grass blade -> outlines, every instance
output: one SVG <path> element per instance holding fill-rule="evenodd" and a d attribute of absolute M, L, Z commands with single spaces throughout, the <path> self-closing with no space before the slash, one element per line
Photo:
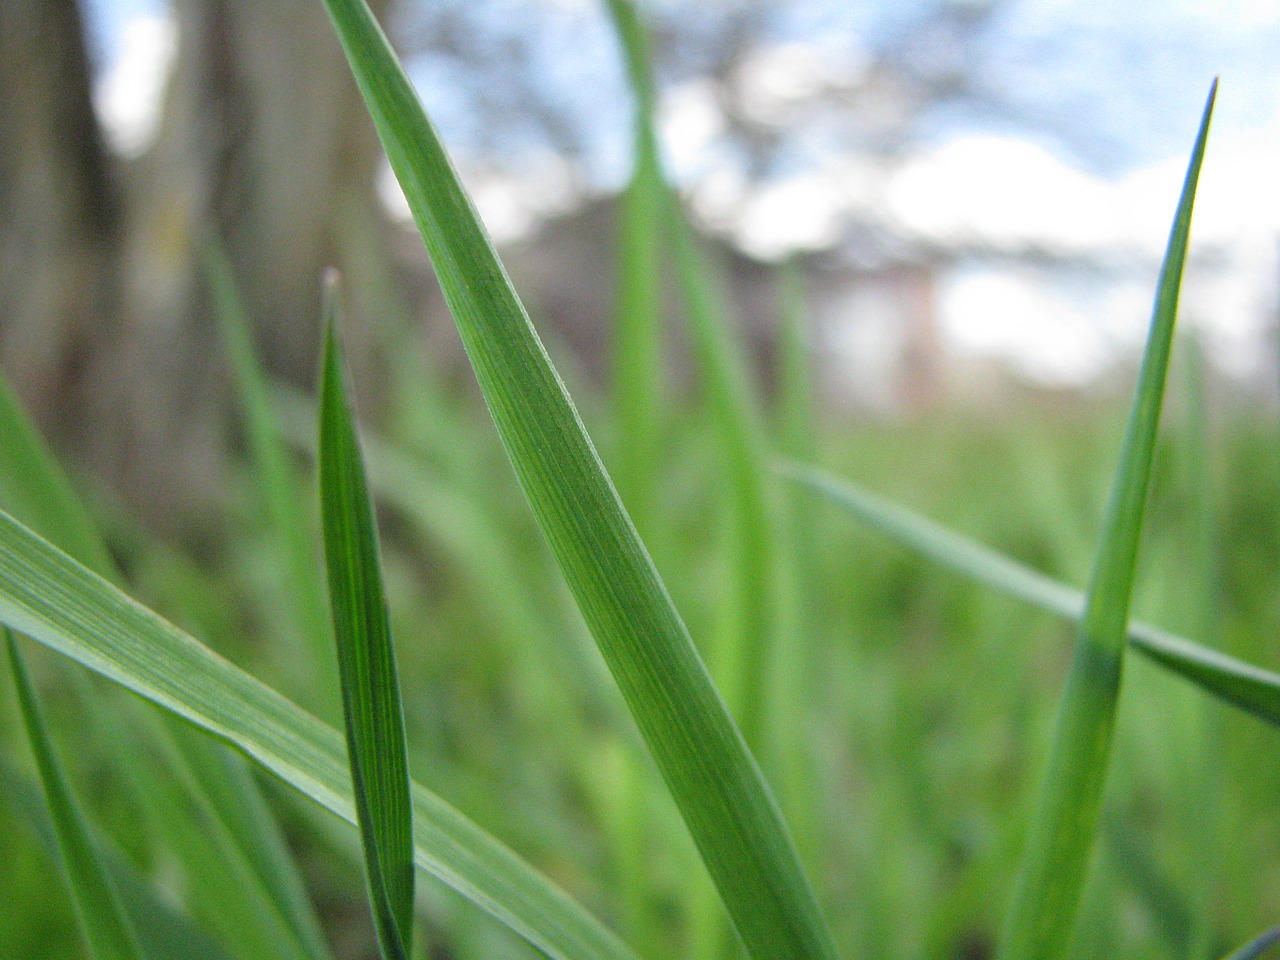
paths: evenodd
<path fill-rule="evenodd" d="M 636 172 L 632 187 L 645 189 L 646 243 L 651 246 L 623 248 L 641 264 L 657 255 L 656 244 L 668 234 L 697 359 L 705 381 L 726 474 L 729 531 L 727 556 L 730 585 L 723 603 L 723 623 L 711 657 L 716 680 L 749 745 L 764 758 L 766 769 L 775 770 L 770 724 L 772 711 L 765 666 L 774 662 L 774 641 L 778 633 L 777 505 L 772 502 L 761 405 L 754 390 L 747 360 L 730 334 L 725 307 L 662 168 L 655 125 L 652 68 L 646 27 L 632 0 L 609 0 L 608 6 L 623 48 L 635 105 Z M 656 262 L 646 264 L 648 289 L 635 292 L 652 314 L 661 306 Z M 642 344 L 624 344 L 631 349 L 630 363 L 639 365 L 647 354 Z M 645 392 L 654 386 L 641 384 L 638 375 L 622 387 Z M 638 327 L 655 321 L 631 318 Z M 642 270 L 636 264 L 626 264 L 624 270 Z M 650 364 L 657 355 L 649 346 Z"/>
<path fill-rule="evenodd" d="M 653 545 L 664 530 L 655 514 L 660 468 L 660 431 L 663 424 L 663 289 L 662 224 L 667 195 L 653 120 L 655 105 L 647 32 L 631 0 L 606 0 L 621 50 L 633 99 L 633 166 L 630 180 L 622 197 L 617 257 L 617 300 L 614 324 L 614 371 L 613 400 L 618 431 L 613 476 L 619 493 L 638 531 Z M 647 851 L 652 824 L 646 822 L 645 778 L 639 767 L 640 759 L 625 751 L 617 751 L 612 760 L 611 789 L 602 795 L 613 858 L 620 915 L 631 942 L 647 943 L 657 934 L 650 927 L 649 894 L 653 880 Z M 705 899 L 717 897 L 702 875 L 690 878 Z M 724 930 L 723 911 L 711 911 L 717 929 Z"/>
<path fill-rule="evenodd" d="M 623 196 L 617 261 L 619 269 L 614 352 L 614 392 L 618 431 L 617 487 L 636 525 L 646 536 L 650 536 L 662 413 L 662 215 L 667 196 L 653 124 L 654 96 L 650 75 L 647 35 L 634 7 L 628 0 L 607 0 L 621 42 L 634 99 L 634 164 L 631 179 Z"/>
<path fill-rule="evenodd" d="M 41 642 L 233 745 L 295 789 L 348 822 L 356 823 L 350 776 L 341 735 L 78 564 L 0 511 L 0 623 Z M 632 953 L 574 902 L 491 837 L 423 787 L 413 785 L 415 863 L 477 904 L 551 957 L 560 960 L 635 960 Z"/>
<path fill-rule="evenodd" d="M 153 735 L 140 745 L 139 728 L 126 722 L 136 718 L 121 716 L 119 723 L 109 711 L 93 719 L 103 728 L 95 733 L 131 745 L 110 758 L 132 804 L 161 843 L 164 854 L 181 864 L 185 905 L 235 958 L 249 960 L 270 956 L 275 960 L 309 960 L 326 954 L 309 952 L 276 904 L 273 890 L 254 868 L 258 865 L 241 848 L 227 820 L 218 813 L 197 777 L 189 756 L 222 757 L 244 763 L 197 731 L 177 729 L 178 723 L 153 723 L 148 730 Z M 186 751 L 183 737 L 199 741 L 204 750 Z M 136 715 L 158 721 L 155 711 Z"/>
<path fill-rule="evenodd" d="M 704 383 L 713 434 L 720 456 L 724 532 L 721 558 L 725 581 L 708 655 L 714 677 L 747 742 L 780 787 L 778 799 L 789 814 L 796 814 L 789 768 L 780 760 L 777 691 L 770 686 L 769 671 L 781 662 L 775 647 L 779 636 L 782 590 L 777 538 L 777 520 L 766 470 L 766 449 L 760 409 L 743 355 L 729 334 L 726 310 L 673 193 L 667 190 L 665 223 L 673 244 L 676 271 L 697 364 Z M 710 960 L 725 956 L 727 937 L 707 888 L 700 886 L 691 891 L 694 960 Z"/>
<path fill-rule="evenodd" d="M 960 574 L 1043 609 L 1076 620 L 1083 618 L 1085 594 L 946 528 L 910 510 L 826 472 L 802 464 L 785 463 L 778 466 L 779 472 L 794 482 L 807 487 L 890 539 Z M 1137 651 L 1207 691 L 1273 725 L 1280 726 L 1280 676 L 1143 622 L 1130 622 L 1126 641 Z"/>
<path fill-rule="evenodd" d="M 409 960 L 411 946 L 414 890 L 412 819 L 406 741 L 400 689 L 382 581 L 379 541 L 361 456 L 337 327 L 340 311 L 336 277 L 331 274 L 326 283 L 326 326 L 321 391 L 319 454 L 320 497 L 331 606 L 342 690 L 346 735 L 357 814 L 364 848 L 367 883 L 381 950 L 385 960 Z"/>
<path fill-rule="evenodd" d="M 530 721 L 561 719 L 580 709 L 574 699 L 587 703 L 592 710 L 607 710 L 616 705 L 603 677 L 582 667 L 578 646 L 564 643 L 562 616 L 577 616 L 566 605 L 540 600 L 505 520 L 484 491 L 465 478 L 447 476 L 417 455 L 368 430 L 362 430 L 361 448 L 373 499 L 407 520 L 414 534 L 435 549 L 442 549 L 447 559 L 470 582 L 479 602 L 486 602 L 500 638 L 520 638 L 523 647 L 513 650 L 513 656 L 528 656 L 530 647 L 540 664 L 551 664 L 550 669 L 523 673 L 518 683 L 528 687 L 528 699 L 540 708 L 530 714 Z M 282 386 L 274 390 L 285 440 L 307 456 L 315 456 L 316 403 Z"/>
<path fill-rule="evenodd" d="M 802 491 L 789 487 L 778 491 L 778 568 L 777 638 L 770 652 L 770 706 L 766 753 L 778 771 L 780 797 L 806 862 L 819 862 L 818 834 L 817 770 L 811 748 L 811 711 L 815 658 L 815 592 L 818 572 L 815 560 L 820 540 L 808 496 Z M 775 426 L 777 447 L 787 455 L 799 459 L 814 459 L 817 446 L 816 425 L 819 421 L 809 347 L 804 328 L 805 297 L 801 269 L 794 260 L 784 265 L 779 276 L 779 377 Z"/>
<path fill-rule="evenodd" d="M 322 690 L 321 697 L 337 688 L 326 605 L 317 568 L 312 529 L 303 512 L 286 446 L 280 439 L 277 418 L 270 401 L 267 379 L 255 353 L 250 327 L 225 248 L 213 240 L 206 245 L 204 265 L 227 357 L 231 365 L 258 492 L 279 550 L 279 566 L 292 601 L 295 647 L 286 666 L 296 673 L 300 669 L 305 672 L 297 686 L 302 691 Z"/>
<path fill-rule="evenodd" d="M 767 443 L 762 416 L 745 357 L 729 335 L 723 302 L 673 196 L 667 208 L 676 265 L 695 351 L 704 379 L 725 472 L 723 479 L 729 526 L 728 560 L 730 585 L 724 604 L 725 624 L 714 656 L 716 675 L 749 743 L 764 756 L 767 769 L 776 767 L 766 747 L 772 713 L 766 671 L 774 659 L 778 625 L 779 570 L 778 517 L 767 469 Z"/>
<path fill-rule="evenodd" d="M 185 724 L 155 724 L 162 728 L 156 737 L 171 755 L 170 772 L 183 768 L 190 771 L 187 800 L 207 809 L 220 834 L 226 832 L 229 860 L 243 860 L 249 871 L 249 885 L 256 886 L 289 928 L 288 937 L 308 957 L 322 960 L 331 956 L 320 923 L 281 830 L 248 763 L 240 755 L 213 742 Z M 263 915 L 257 922 L 267 928 L 275 919 Z M 244 868 L 238 861 L 230 865 L 238 872 Z"/>
<path fill-rule="evenodd" d="M 1007 960 L 1046 960 L 1066 954 L 1095 836 L 1122 676 L 1123 649 L 1138 548 L 1172 340 L 1195 193 L 1216 89 L 1216 81 L 1204 112 L 1159 279 L 1151 330 L 1094 568 L 1039 799 L 1004 927 L 1000 956 Z"/>
<path fill-rule="evenodd" d="M 181 858 L 188 873 L 189 897 L 193 905 L 215 913 L 232 939 L 250 945 L 257 938 L 276 935 L 281 918 L 293 931 L 287 942 L 296 955 L 322 960 L 330 956 L 317 919 L 279 830 L 242 758 L 230 754 L 220 745 L 168 726 L 131 699 L 121 707 L 91 689 L 83 676 L 73 674 L 71 688 L 79 698 L 109 756 L 128 781 L 136 779 L 133 748 L 140 742 L 150 744 L 192 776 L 184 775 L 172 765 L 166 774 L 165 796 L 173 796 L 175 807 L 184 817 L 198 810 L 212 821 L 213 830 L 202 829 L 196 838 L 188 820 L 153 816 L 143 790 L 135 814 L 152 825 L 155 836 L 172 850 L 185 850 L 192 854 Z M 5 469 L 0 471 L 0 501 L 100 575 L 117 581 L 121 577 L 95 524 L 58 465 L 0 377 L 0 453 Z M 216 861 L 197 856 L 214 836 L 225 839 Z M 226 898 L 223 871 L 249 877 L 234 888 L 235 897 Z"/>
<path fill-rule="evenodd" d="M 230 960 L 229 955 L 205 930 L 199 927 L 186 915 L 156 896 L 150 881 L 117 850 L 98 835 L 92 838 L 100 861 L 104 864 L 135 933 L 143 954 L 149 960 Z M 43 847 L 53 856 L 57 857 L 57 838 L 43 794 L 8 762 L 0 758 L 0 796 L 6 797 L 10 806 L 26 820 Z"/>
<path fill-rule="evenodd" d="M 386 39 L 364 2 L 325 0 L 352 69 L 428 249 L 482 391 L 522 487 L 583 614 L 647 742 L 749 952 L 757 958 L 830 958 L 835 949 L 772 796 L 715 688 L 585 432 L 580 419 L 510 283 L 442 145 Z"/>
<path fill-rule="evenodd" d="M 101 575 L 109 577 L 115 575 L 115 567 L 97 528 L 48 448 L 23 410 L 5 377 L 0 376 L 0 455 L 3 459 L 3 467 L 0 471 L 0 502 L 55 544 Z"/>
<path fill-rule="evenodd" d="M 779 801 L 803 849 L 812 833 L 805 787 L 804 735 L 797 735 L 804 713 L 803 664 L 805 638 L 800 628 L 796 573 L 784 543 L 782 506 L 769 471 L 762 405 L 753 387 L 749 363 L 731 331 L 724 300 L 694 242 L 677 197 L 662 169 L 654 111 L 655 96 L 648 30 L 633 0 L 609 0 L 608 6 L 624 52 L 635 108 L 635 173 L 625 201 L 626 225 L 648 231 L 648 235 L 623 247 L 623 271 L 638 271 L 649 284 L 647 302 L 638 307 L 656 319 L 661 303 L 659 263 L 653 259 L 664 233 L 669 237 L 694 348 L 710 404 L 713 428 L 721 453 L 726 526 L 724 542 L 725 584 L 718 623 L 709 650 L 713 676 L 747 741 L 776 785 Z M 708 895 L 704 885 L 693 892 L 695 956 L 711 957 L 723 952 L 719 913 L 698 903 Z M 644 362 L 643 344 L 620 339 L 632 352 L 630 373 Z M 621 388 L 645 391 L 635 374 Z M 622 494 L 628 498 L 631 476 L 624 472 Z M 623 317 L 645 332 L 643 317 Z M 647 513 L 642 513 L 636 524 L 646 532 Z M 641 337 L 625 327 L 621 332 L 637 342 Z"/>
<path fill-rule="evenodd" d="M 20 710 L 44 788 L 48 810 L 54 826 L 61 858 L 74 898 L 82 930 L 95 960 L 144 960 L 136 936 L 117 893 L 90 837 L 89 828 L 73 796 L 65 775 L 53 749 L 24 663 L 13 636 L 6 627 L 3 632 L 11 663 Z"/>

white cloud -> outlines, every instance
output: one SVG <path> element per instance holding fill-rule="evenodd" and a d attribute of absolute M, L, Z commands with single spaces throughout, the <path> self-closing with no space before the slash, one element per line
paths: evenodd
<path fill-rule="evenodd" d="M 946 339 L 963 353 L 1000 356 L 1022 375 L 1039 382 L 1061 386 L 1080 386 L 1105 371 L 1115 357 L 1117 334 L 1139 335 L 1143 306 L 1134 304 L 1130 289 L 1117 289 L 1100 299 L 1082 296 L 1085 291 L 1056 289 L 1036 275 L 1001 269 L 978 269 L 958 272 L 944 284 L 940 298 L 941 322 Z"/>
<path fill-rule="evenodd" d="M 839 238 L 843 225 L 844 213 L 841 194 L 833 181 L 819 175 L 808 175 L 763 186 L 744 202 L 735 231 L 737 240 L 748 253 L 763 259 L 778 259 L 797 249 L 822 249 L 830 246 Z"/>
<path fill-rule="evenodd" d="M 830 88 L 851 87 L 869 66 L 869 57 L 847 37 L 832 37 L 808 42 L 790 42 L 761 47 L 746 56 L 734 75 L 734 84 L 744 110 L 749 117 L 761 123 L 784 123 L 796 106 Z"/>
<path fill-rule="evenodd" d="M 1105 245 L 1118 235 L 1111 185 L 1074 169 L 1035 144 L 1018 138 L 975 135 L 959 138 L 908 161 L 892 178 L 887 192 L 890 215 L 909 230 L 935 241 L 952 244 L 975 243 L 1001 248 L 1041 247 L 1072 254 Z"/>
<path fill-rule="evenodd" d="M 661 139 L 676 177 L 683 178 L 707 163 L 713 142 L 724 132 L 725 122 L 714 82 L 706 78 L 685 82 L 661 97 L 657 121 Z"/>

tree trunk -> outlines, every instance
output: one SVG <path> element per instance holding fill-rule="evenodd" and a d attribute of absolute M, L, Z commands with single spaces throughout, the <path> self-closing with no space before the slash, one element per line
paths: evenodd
<path fill-rule="evenodd" d="M 61 449 L 83 449 L 90 427 L 83 415 L 86 402 L 83 376 L 98 348 L 113 333 L 118 290 L 119 209 L 108 158 L 95 119 L 90 94 L 90 74 L 76 0 L 3 0 L 0 11 L 0 364 L 48 437 Z"/>
<path fill-rule="evenodd" d="M 113 168 L 94 116 L 83 32 L 75 0 L 4 0 L 0 7 L 0 283 L 0 362 L 39 423 L 63 452 L 88 465 L 130 508 L 155 525 L 182 523 L 199 517 L 220 486 L 229 410 L 226 368 L 202 273 L 202 244 L 216 234 L 230 252 L 262 354 L 273 374 L 310 385 L 317 357 L 320 273 L 329 263 L 363 276 L 381 257 L 381 221 L 374 193 L 378 145 L 323 9 L 313 0 L 177 0 L 179 51 L 156 141 L 142 157 Z M 353 282 L 352 317 L 371 312 L 375 296 Z"/>
<path fill-rule="evenodd" d="M 202 271 L 203 245 L 215 235 L 229 251 L 261 352 L 273 374 L 310 385 L 319 343 L 320 275 L 326 265 L 352 269 L 377 246 L 380 221 L 374 189 L 378 144 L 323 8 L 312 0 L 178 0 L 179 50 L 157 139 L 130 176 L 121 335 L 95 366 L 93 391 L 100 420 L 115 427 L 102 433 L 96 459 L 139 506 L 158 520 L 191 518 L 220 488 L 228 415 L 226 367 Z"/>

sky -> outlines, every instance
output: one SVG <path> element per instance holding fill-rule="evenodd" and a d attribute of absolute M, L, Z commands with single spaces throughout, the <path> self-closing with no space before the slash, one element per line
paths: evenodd
<path fill-rule="evenodd" d="M 765 259 L 832 245 L 852 218 L 878 218 L 927 243 L 1014 250 L 1030 246 L 1109 259 L 1126 267 L 1109 278 L 1037 271 L 992 260 L 959 263 L 942 277 L 939 306 L 944 335 L 953 350 L 1001 357 L 1030 379 L 1053 384 L 1083 383 L 1105 372 L 1143 337 L 1156 268 L 1209 81 L 1218 74 L 1222 82 L 1192 240 L 1214 265 L 1190 272 L 1184 314 L 1203 326 L 1219 367 L 1243 379 L 1274 367 L 1268 336 L 1275 317 L 1280 264 L 1280 95 L 1280 0 L 1010 0 L 984 34 L 977 83 L 1005 106 L 999 111 L 938 109 L 923 123 L 916 149 L 887 177 L 855 154 L 832 151 L 819 134 L 798 138 L 797 161 L 763 183 L 749 182 L 726 150 L 714 92 L 694 76 L 664 87 L 660 116 L 668 160 L 704 221 Z M 624 111 L 600 110 L 600 102 L 626 97 L 614 45 L 594 0 L 478 0 L 474 10 L 492 10 L 494 29 L 537 15 L 538 35 L 549 53 L 531 66 L 587 123 L 587 175 L 597 189 L 615 187 L 625 175 L 628 130 Z M 922 0 L 795 0 L 775 7 L 767 43 L 753 59 L 752 90 L 766 113 L 824 74 L 857 71 L 864 41 L 894 34 Z M 140 153 L 149 137 L 175 38 L 163 0 L 83 0 L 98 72 L 95 97 L 114 147 L 125 155 Z M 498 239 L 517 239 L 545 216 L 570 207 L 583 187 L 556 156 L 534 149 L 519 163 L 541 192 L 485 163 L 474 164 L 472 186 L 481 210 Z M 411 69 L 426 104 L 451 147 L 464 157 L 481 149 L 474 120 L 448 66 L 424 62 Z"/>

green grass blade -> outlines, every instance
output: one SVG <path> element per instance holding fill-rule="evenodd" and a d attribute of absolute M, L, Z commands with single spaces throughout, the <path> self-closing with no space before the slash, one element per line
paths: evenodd
<path fill-rule="evenodd" d="M 327 0 L 326 4 L 363 95 L 430 254 L 486 401 L 528 500 L 588 624 L 667 783 L 749 952 L 757 958 L 832 958 L 835 950 L 774 800 L 707 673 L 649 557 L 619 501 L 579 417 L 511 285 L 441 143 L 387 41 L 364 2 Z"/>
<path fill-rule="evenodd" d="M 1094 842 L 1121 682 L 1124 645 L 1133 580 L 1176 315 L 1194 199 L 1217 83 L 1206 105 L 1160 275 L 1151 329 L 1104 525 L 1104 529 L 1062 701 L 1036 812 L 1031 822 L 1019 874 L 1005 920 L 1000 956 L 1007 960 L 1048 960 L 1066 955 Z"/>
<path fill-rule="evenodd" d="M 111 757 L 111 766 L 133 805 L 162 846 L 165 856 L 180 865 L 184 904 L 235 958 L 246 960 L 269 956 L 276 960 L 308 960 L 325 954 L 308 952 L 274 902 L 272 892 L 247 856 L 197 780 L 188 756 L 224 756 L 229 751 L 217 744 L 219 750 L 183 751 L 178 745 L 183 734 L 207 747 L 214 746 L 203 734 L 189 729 L 179 732 L 177 723 L 155 723 L 141 728 L 152 733 L 141 750 L 136 740 L 140 728 L 99 710 L 97 737 L 114 737 L 130 745 Z M 152 707 L 146 717 L 158 719 Z"/>
<path fill-rule="evenodd" d="M 745 738 L 776 785 L 778 799 L 803 848 L 811 834 L 805 790 L 808 780 L 804 759 L 802 666 L 805 650 L 791 556 L 784 547 L 782 506 L 767 467 L 767 446 L 762 405 L 750 377 L 750 363 L 730 330 L 728 312 L 662 168 L 654 112 L 655 97 L 648 37 L 644 22 L 633 0 L 609 0 L 608 6 L 625 55 L 635 106 L 635 176 L 626 199 L 625 215 L 641 203 L 647 235 L 622 251 L 635 259 L 622 269 L 644 273 L 642 256 L 656 257 L 656 244 L 669 237 L 696 358 L 710 404 L 714 434 L 719 445 L 726 527 L 724 541 L 725 587 L 709 655 L 714 677 Z M 698 957 L 722 953 L 720 921 L 716 911 L 694 905 L 695 925 L 711 924 L 693 934 Z M 653 261 L 644 309 L 655 314 L 661 307 L 661 280 Z M 624 341 L 632 351 L 631 363 L 638 365 L 645 355 Z M 625 388 L 645 390 L 637 374 Z M 706 896 L 706 888 L 700 886 L 692 897 Z M 642 513 L 638 525 L 644 532 L 646 515 Z"/>
<path fill-rule="evenodd" d="M 705 381 L 724 468 L 723 493 L 729 520 L 728 554 L 730 586 L 724 604 L 726 622 L 714 658 L 717 677 L 749 744 L 763 755 L 768 769 L 774 769 L 773 759 L 765 749 L 772 710 L 766 672 L 774 660 L 778 626 L 779 568 L 778 515 L 767 469 L 767 444 L 761 407 L 749 374 L 747 359 L 727 331 L 727 312 L 688 227 L 673 198 L 668 209 L 675 261 L 697 359 Z"/>
<path fill-rule="evenodd" d="M 98 857 L 105 866 L 122 905 L 129 918 L 145 957 L 149 960 L 229 960 L 229 955 L 208 932 L 196 925 L 191 918 L 157 897 L 150 881 L 115 848 L 98 835 L 93 838 Z M 57 839 L 45 799 L 40 790 L 23 776 L 5 758 L 0 758 L 0 796 L 6 797 L 9 805 L 26 820 L 42 846 L 53 856 L 57 856 Z"/>
<path fill-rule="evenodd" d="M 182 747 L 162 751 L 196 774 L 183 779 L 186 795 L 175 803 L 180 811 L 200 810 L 217 821 L 213 833 L 233 838 L 221 848 L 222 864 L 213 864 L 186 857 L 191 897 L 207 909 L 216 910 L 228 930 L 248 941 L 260 928 L 275 929 L 280 917 L 293 928 L 291 941 L 303 945 L 311 960 L 323 960 L 329 956 L 320 927 L 289 853 L 255 782 L 247 775 L 242 758 L 228 754 L 222 746 L 157 723 L 135 703 L 121 705 L 105 700 L 76 676 L 71 686 L 90 716 L 96 716 L 95 731 L 116 730 L 101 740 L 121 773 L 127 773 L 134 759 L 131 750 L 140 734 L 150 744 L 170 744 L 174 735 Z M 1 502 L 99 574 L 118 582 L 120 575 L 97 528 L 54 459 L 0 377 L 0 496 Z M 208 846 L 193 842 L 186 824 L 148 816 L 149 810 L 139 810 L 137 815 L 152 823 L 155 837 L 173 849 L 205 850 Z M 247 873 L 250 881 L 237 888 L 233 903 L 221 894 L 224 880 L 216 870 Z"/>
<path fill-rule="evenodd" d="M 952 570 L 1047 611 L 1078 620 L 1083 617 L 1085 594 L 946 528 L 914 512 L 826 472 L 800 464 L 785 463 L 778 466 L 781 474 L 817 493 L 888 538 Z M 1134 649 L 1210 693 L 1274 725 L 1280 726 L 1280 676 L 1140 621 L 1128 624 L 1127 641 Z"/>
<path fill-rule="evenodd" d="M 663 379 L 662 370 L 662 212 L 667 196 L 653 124 L 654 98 L 650 74 L 647 35 L 630 0 L 607 0 L 620 39 L 635 100 L 633 171 L 622 201 L 618 253 L 618 299 L 616 311 L 614 355 L 614 402 L 618 426 L 617 487 L 639 529 L 650 536 L 662 414 Z"/>
<path fill-rule="evenodd" d="M 647 32 L 631 0 L 606 0 L 620 44 L 633 97 L 633 170 L 621 203 L 617 263 L 617 300 L 614 325 L 614 409 L 618 430 L 613 475 L 619 493 L 638 531 L 652 544 L 664 530 L 655 514 L 661 458 L 660 433 L 663 422 L 662 334 L 664 305 L 662 213 L 668 197 L 653 123 L 655 103 Z M 619 750 L 612 765 L 611 790 L 603 793 L 604 816 L 614 864 L 619 912 L 632 943 L 650 942 L 658 932 L 649 928 L 652 876 L 647 852 L 651 825 L 646 822 L 645 784 L 638 758 Z M 715 899 L 703 877 L 695 877 L 704 896 Z M 712 921 L 723 930 L 723 911 L 715 910 Z"/>
<path fill-rule="evenodd" d="M 247 872 L 249 889 L 257 888 L 289 929 L 289 938 L 308 957 L 319 960 L 331 957 L 320 923 L 279 826 L 246 760 L 238 754 L 208 741 L 204 735 L 183 724 L 157 724 L 156 740 L 167 747 L 170 771 L 187 769 L 187 803 L 206 809 L 220 839 L 223 833 L 228 839 L 225 857 L 232 870 Z M 276 920 L 259 907 L 257 923 L 267 927 Z"/>
<path fill-rule="evenodd" d="M 10 511 L 44 534 L 47 539 L 101 575 L 115 576 L 115 566 L 95 525 L 64 473 L 57 466 L 53 455 L 24 412 L 5 377 L 0 376 L 0 455 L 3 459 L 3 467 L 0 471 L 0 501 Z"/>
<path fill-rule="evenodd" d="M 407 520 L 415 533 L 434 549 L 441 549 L 486 606 L 500 637 L 520 641 L 512 656 L 526 656 L 531 649 L 540 665 L 550 665 L 550 669 L 524 671 L 519 681 L 535 711 L 530 711 L 529 722 L 544 724 L 569 716 L 580 709 L 576 701 L 588 703 L 592 710 L 607 710 L 615 703 L 596 672 L 584 669 L 577 647 L 563 643 L 562 603 L 551 609 L 538 601 L 517 542 L 484 491 L 462 478 L 451 478 L 423 463 L 421 458 L 366 430 L 360 440 L 373 499 Z M 275 391 L 287 440 L 309 456 L 315 453 L 316 404 L 308 399 L 284 388 Z"/>
<path fill-rule="evenodd" d="M 44 788 L 47 805 L 54 826 L 61 858 L 74 898 L 82 930 L 95 960 L 144 960 L 134 931 L 117 893 L 91 839 L 88 825 L 72 794 L 70 786 L 54 751 L 22 658 L 13 635 L 6 627 L 3 632 L 11 663 L 20 710 Z"/>
<path fill-rule="evenodd" d="M 800 638 L 782 635 L 785 593 L 778 531 L 780 519 L 766 470 L 767 448 L 761 408 L 750 376 L 748 361 L 730 333 L 725 302 L 698 248 L 673 192 L 667 191 L 665 217 L 696 362 L 703 381 L 713 435 L 719 451 L 718 502 L 723 512 L 722 563 L 724 584 L 708 654 L 715 680 L 747 741 L 777 786 L 779 805 L 798 823 L 793 759 L 803 747 L 786 739 L 786 725 L 778 717 L 790 718 L 777 694 L 778 668 L 791 658 L 780 654 L 780 641 L 794 643 Z M 692 890 L 693 960 L 714 960 L 725 955 L 727 938 L 704 886 Z"/>
<path fill-rule="evenodd" d="M 357 821 L 342 736 L 69 558 L 0 511 L 0 622 L 54 649 L 235 746 L 286 783 L 351 824 Z M 420 786 L 413 785 L 415 864 L 467 897 L 550 956 L 562 960 L 635 960 L 629 950 L 563 893 L 447 804 Z"/>
<path fill-rule="evenodd" d="M 777 704 L 770 669 L 778 663 L 785 615 L 779 608 L 784 589 L 779 539 L 780 516 L 767 468 L 767 441 L 761 404 L 752 383 L 749 362 L 728 327 L 729 314 L 661 168 L 654 117 L 654 96 L 647 30 L 632 0 L 610 0 L 608 5 L 624 49 L 636 110 L 637 175 L 648 177 L 647 243 L 654 244 L 668 234 L 697 359 L 704 378 L 725 471 L 724 485 L 728 516 L 727 558 L 729 583 L 722 607 L 723 622 L 711 658 L 716 680 L 746 739 L 771 773 L 784 773 L 777 750 L 794 748 L 787 735 L 778 735 L 777 713 L 788 715 L 791 704 Z M 658 310 L 660 290 L 655 276 L 647 293 L 649 310 Z M 789 647 L 797 638 L 785 635 Z"/>
<path fill-rule="evenodd" d="M 336 277 L 331 274 L 326 284 L 326 325 L 321 390 L 320 431 L 318 449 L 321 509 L 330 598 L 342 689 L 347 746 L 357 812 L 365 856 L 366 878 L 380 946 L 384 960 L 409 960 L 412 936 L 414 885 L 412 819 L 405 728 L 393 643 L 382 582 L 379 541 L 356 430 L 354 410 L 349 395 L 338 330 L 340 308 Z"/>
<path fill-rule="evenodd" d="M 1137 623 L 1130 628 L 1130 641 L 1134 647 L 1156 662 L 1205 690 L 1275 726 L 1280 726 L 1280 674 L 1263 669 L 1147 624 Z"/>
<path fill-rule="evenodd" d="M 646 243 L 657 244 L 665 233 L 669 238 L 696 356 L 704 378 L 724 466 L 729 529 L 727 558 L 730 584 L 722 606 L 724 620 L 711 658 L 716 680 L 748 743 L 773 767 L 765 742 L 769 709 L 765 666 L 773 662 L 772 642 L 778 625 L 775 601 L 777 517 L 771 503 L 762 412 L 749 375 L 749 365 L 728 329 L 727 311 L 661 167 L 655 126 L 652 72 L 646 28 L 632 0 L 609 0 L 609 8 L 624 50 L 636 109 L 636 171 L 647 178 Z M 649 310 L 658 310 L 660 290 L 655 276 L 647 293 Z M 655 251 L 623 250 L 627 253 L 657 255 Z M 636 382 L 629 387 L 646 389 Z"/>
<path fill-rule="evenodd" d="M 310 524 L 305 516 L 294 475 L 270 399 L 267 378 L 257 358 L 252 341 L 250 327 L 226 251 L 220 243 L 210 241 L 206 246 L 204 264 L 224 345 L 232 369 L 258 492 L 279 550 L 279 567 L 291 598 L 290 609 L 295 613 L 295 644 L 289 668 L 304 671 L 300 690 L 337 690 L 327 610 L 317 566 L 317 554 Z"/>
<path fill-rule="evenodd" d="M 771 652 L 769 755 L 779 771 L 779 794 L 794 829 L 802 855 L 818 858 L 819 814 L 816 789 L 817 771 L 808 747 L 815 662 L 815 584 L 819 580 L 816 559 L 819 539 L 810 497 L 806 492 L 790 486 L 780 492 L 780 517 L 779 572 L 778 639 Z M 794 260 L 783 267 L 779 277 L 779 370 L 776 418 L 777 447 L 786 455 L 801 460 L 815 460 L 817 445 L 816 425 L 819 421 L 810 351 L 805 330 L 805 296 L 801 269 Z"/>

